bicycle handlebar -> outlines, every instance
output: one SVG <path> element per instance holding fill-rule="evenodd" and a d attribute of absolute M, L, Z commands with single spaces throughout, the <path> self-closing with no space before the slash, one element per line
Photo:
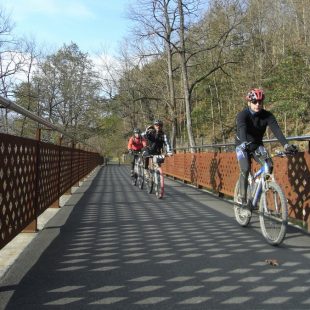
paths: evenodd
<path fill-rule="evenodd" d="M 283 158 L 285 157 L 292 156 L 296 155 L 297 152 L 291 152 L 276 150 L 275 152 L 271 154 L 271 157 L 279 157 Z"/>
<path fill-rule="evenodd" d="M 135 150 L 131 150 L 131 154 L 133 155 L 137 155 L 142 154 L 142 151 L 141 150 L 137 151 Z"/>

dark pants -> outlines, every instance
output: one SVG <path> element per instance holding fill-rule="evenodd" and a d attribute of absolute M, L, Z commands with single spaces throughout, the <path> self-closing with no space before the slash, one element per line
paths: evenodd
<path fill-rule="evenodd" d="M 239 194 L 240 198 L 244 201 L 246 201 L 246 193 L 248 185 L 248 179 L 249 173 L 251 169 L 251 159 L 254 158 L 254 160 L 262 165 L 266 162 L 267 162 L 269 168 L 270 173 L 272 173 L 273 168 L 273 164 L 272 160 L 269 156 L 268 151 L 262 146 L 258 148 L 253 152 L 246 151 L 241 149 L 242 148 L 236 147 L 236 150 L 237 158 L 239 165 L 240 169 L 239 184 Z"/>

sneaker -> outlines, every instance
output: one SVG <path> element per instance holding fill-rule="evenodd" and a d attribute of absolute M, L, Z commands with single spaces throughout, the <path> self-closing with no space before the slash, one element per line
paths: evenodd
<path fill-rule="evenodd" d="M 251 217 L 250 202 L 251 201 L 246 201 L 246 199 L 242 197 L 239 196 L 237 199 L 237 201 L 236 205 L 240 207 L 239 210 L 240 215 L 244 217 Z"/>
<path fill-rule="evenodd" d="M 246 209 L 251 210 L 252 208 L 252 204 L 251 200 L 247 200 L 241 197 L 238 197 L 236 202 L 234 203 L 244 209 Z"/>
<path fill-rule="evenodd" d="M 247 207 L 248 203 L 246 199 L 240 196 L 239 195 L 236 202 L 238 202 L 236 203 L 242 206 L 243 207 Z"/>

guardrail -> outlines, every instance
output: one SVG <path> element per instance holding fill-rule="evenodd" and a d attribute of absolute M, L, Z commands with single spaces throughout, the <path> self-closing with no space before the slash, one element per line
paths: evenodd
<path fill-rule="evenodd" d="M 62 136 L 58 145 L 47 143 L 40 141 L 41 133 L 41 129 L 38 127 L 36 140 L 18 137 L 6 134 L 0 133 L 0 249 L 10 241 L 18 234 L 23 231 L 37 231 L 37 217 L 50 207 L 59 207 L 59 198 L 68 191 L 94 169 L 98 165 L 103 164 L 103 158 L 97 153 L 75 148 L 75 141 L 88 145 L 82 141 L 78 141 L 59 126 L 54 125 L 19 106 L 11 101 L 0 96 L 0 104 L 7 108 L 26 116 L 44 126 L 61 133 L 62 135 L 71 138 L 73 147 L 66 147 L 61 145 Z"/>
<path fill-rule="evenodd" d="M 194 185 L 200 188 L 204 188 L 215 193 L 221 197 L 226 196 L 233 197 L 233 193 L 236 182 L 239 176 L 239 168 L 234 151 L 213 151 L 222 148 L 233 148 L 235 143 L 227 143 L 229 144 L 197 146 L 198 153 L 185 152 L 191 148 L 178 148 L 179 153 L 174 154 L 174 156 L 166 158 L 163 168 L 165 174 Z M 303 152 L 299 152 L 296 156 L 285 158 L 274 158 L 274 171 L 276 179 L 283 189 L 288 200 L 290 219 L 310 232 L 310 151 L 308 150 Z M 310 136 L 302 136 L 300 137 L 290 137 L 288 140 L 309 141 Z M 258 169 L 257 163 L 253 162 L 253 169 Z M 264 142 L 271 143 L 277 141 L 272 139 Z M 203 151 L 208 148 L 211 151 Z"/>

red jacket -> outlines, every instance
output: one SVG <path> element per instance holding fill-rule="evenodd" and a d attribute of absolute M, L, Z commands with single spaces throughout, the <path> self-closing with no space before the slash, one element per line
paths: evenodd
<path fill-rule="evenodd" d="M 146 141 L 141 136 L 137 138 L 133 136 L 129 139 L 128 146 L 128 150 L 132 150 L 137 151 L 141 150 L 142 148 L 146 146 Z"/>

